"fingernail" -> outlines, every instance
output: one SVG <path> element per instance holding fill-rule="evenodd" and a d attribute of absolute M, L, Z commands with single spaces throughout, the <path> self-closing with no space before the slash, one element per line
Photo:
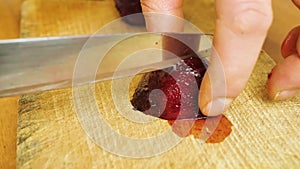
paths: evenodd
<path fill-rule="evenodd" d="M 207 105 L 204 111 L 207 116 L 215 116 L 219 115 L 228 108 L 229 108 L 230 105 L 233 99 L 229 98 L 218 98 L 214 100 L 207 104 Z"/>
<path fill-rule="evenodd" d="M 290 98 L 298 94 L 299 90 L 287 90 L 279 92 L 275 95 L 274 100 L 282 100 Z"/>

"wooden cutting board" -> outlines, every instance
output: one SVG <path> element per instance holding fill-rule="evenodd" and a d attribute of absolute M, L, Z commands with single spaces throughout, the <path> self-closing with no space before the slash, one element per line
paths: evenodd
<path fill-rule="evenodd" d="M 231 107 L 225 114 L 229 120 L 223 117 L 215 135 L 218 139 L 205 142 L 195 136 L 197 133 L 182 138 L 181 142 L 177 144 L 169 136 L 154 146 L 162 145 L 161 149 L 170 144 L 175 146 L 168 150 L 147 158 L 129 158 L 105 151 L 110 147 L 117 147 L 126 152 L 131 152 L 135 153 L 154 150 L 153 144 L 146 147 L 130 144 L 104 134 L 96 135 L 106 144 L 98 146 L 91 135 L 88 136 L 79 120 L 77 111 L 86 112 L 87 116 L 91 113 L 85 106 L 92 103 L 89 92 L 84 86 L 78 90 L 82 95 L 74 100 L 71 88 L 49 91 L 21 96 L 19 105 L 17 156 L 17 168 L 24 168 L 155 168 L 283 168 L 297 168 L 300 164 L 300 136 L 299 132 L 300 122 L 300 97 L 283 102 L 273 102 L 268 99 L 265 89 L 267 76 L 275 63 L 266 53 L 262 52 L 248 84 L 242 94 L 236 99 Z M 69 35 L 94 33 L 101 26 L 118 17 L 111 0 L 93 1 L 67 0 L 63 1 L 59 0 L 27 0 L 22 7 L 21 35 L 25 37 Z M 179 134 L 167 121 L 151 118 L 152 122 L 144 124 L 135 123 L 124 118 L 120 113 L 142 115 L 132 109 L 128 103 L 124 102 L 117 106 L 122 106 L 121 112 L 117 109 L 113 99 L 111 80 L 95 84 L 95 100 L 105 122 L 110 125 L 113 131 L 127 137 L 136 139 L 156 137 L 165 132 L 171 131 L 175 136 Z M 185 17 L 209 34 L 213 32 L 213 0 L 201 1 L 186 0 Z M 131 82 L 130 91 L 132 93 L 137 82 L 138 77 Z M 129 96 L 123 95 L 118 95 L 119 101 L 127 100 Z M 94 125 L 93 117 L 84 122 Z M 126 84 L 130 79 L 122 79 L 118 82 Z M 85 104 L 78 106 L 78 99 Z M 198 123 L 196 127 L 202 128 L 203 124 Z M 127 90 L 119 86 L 121 91 Z M 199 132 L 196 128 L 194 132 Z M 196 10 L 199 14 L 195 15 Z"/>

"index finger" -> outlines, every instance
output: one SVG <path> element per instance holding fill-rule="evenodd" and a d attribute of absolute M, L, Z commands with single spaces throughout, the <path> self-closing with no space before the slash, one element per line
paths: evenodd
<path fill-rule="evenodd" d="M 249 78 L 257 59 L 268 30 L 272 21 L 272 15 L 271 0 L 220 0 L 215 0 L 216 12 L 217 12 L 216 29 L 213 44 L 216 51 L 213 53 L 211 62 L 209 67 L 208 72 L 205 76 L 200 89 L 199 104 L 200 108 L 204 114 L 213 116 L 221 113 L 228 108 L 231 102 L 243 89 Z M 221 77 L 225 75 L 225 79 Z"/>

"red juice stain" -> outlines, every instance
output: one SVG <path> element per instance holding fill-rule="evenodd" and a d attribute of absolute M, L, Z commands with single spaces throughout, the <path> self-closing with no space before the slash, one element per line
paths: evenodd
<path fill-rule="evenodd" d="M 215 117 L 210 117 L 205 119 L 189 120 L 168 120 L 168 122 L 171 126 L 172 127 L 172 131 L 178 135 L 180 137 L 194 136 L 194 138 L 205 140 L 206 143 L 219 143 L 225 140 L 225 138 L 229 136 L 232 130 L 231 131 L 232 123 L 223 115 Z"/>

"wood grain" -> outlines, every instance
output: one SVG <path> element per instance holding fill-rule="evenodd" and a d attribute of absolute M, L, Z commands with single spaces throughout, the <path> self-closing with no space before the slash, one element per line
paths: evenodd
<path fill-rule="evenodd" d="M 12 97 L 8 98 L 0 98 L 0 126 L 1 130 L 0 132 L 1 136 L 0 143 L 0 168 L 15 168 L 16 166 L 16 145 L 17 123 L 18 101 L 19 97 Z"/>
<path fill-rule="evenodd" d="M 49 168 L 64 168 L 68 167 L 81 168 L 158 168 L 178 168 L 189 167 L 194 168 L 198 167 L 207 168 L 295 168 L 299 165 L 299 135 L 298 130 L 300 126 L 299 117 L 299 97 L 285 102 L 272 102 L 267 99 L 265 85 L 267 74 L 274 64 L 266 54 L 262 53 L 257 65 L 246 89 L 235 101 L 231 108 L 225 114 L 233 124 L 232 133 L 223 142 L 216 144 L 206 144 L 192 136 L 183 139 L 178 145 L 162 154 L 149 158 L 134 159 L 121 157 L 103 150 L 108 147 L 99 146 L 91 139 L 91 135 L 87 136 L 79 119 L 89 124 L 101 124 L 89 118 L 91 112 L 92 94 L 89 87 L 79 88 L 81 96 L 77 98 L 72 97 L 72 89 L 64 89 L 23 96 L 20 100 L 18 143 L 18 168 L 38 168 L 42 166 Z M 144 124 L 135 123 L 123 117 L 116 108 L 117 104 L 123 114 L 137 114 L 128 103 L 124 104 L 129 96 L 119 94 L 119 101 L 114 101 L 111 93 L 112 83 L 109 81 L 96 84 L 95 92 L 96 102 L 106 123 L 116 132 L 131 138 L 142 138 L 155 137 L 164 132 L 171 130 L 166 121 L 158 120 Z M 114 150 L 118 149 L 124 149 L 129 152 L 147 151 L 133 144 L 128 144 L 107 136 L 113 134 L 100 126 L 102 131 L 98 137 L 102 138 L 105 145 Z M 122 89 L 117 89 L 118 93 L 124 92 L 124 85 L 129 80 L 121 79 L 118 83 Z M 159 144 L 166 145 L 175 141 L 167 137 Z M 80 112 L 87 115 L 80 118 Z M 95 131 L 92 125 L 89 131 Z"/>
<path fill-rule="evenodd" d="M 12 168 L 16 168 L 16 143 L 17 123 L 18 101 L 19 97 L 12 97 L 8 98 L 0 98 L 0 140 L 0 168 L 5 168 L 7 169 Z M 0 39 L 4 39 L 17 38 L 19 37 L 20 29 L 20 12 L 21 0 L 0 0 Z"/>
<path fill-rule="evenodd" d="M 0 24 L 0 38 L 2 39 L 17 38 L 19 37 L 20 27 L 20 8 L 22 0 L 1 0 L 0 3 L 0 19 L 1 17 Z"/>
<path fill-rule="evenodd" d="M 101 110 L 101 114 L 106 123 L 117 133 L 132 138 L 147 138 L 151 136 L 155 138 L 162 133 L 171 129 L 168 123 L 162 120 L 156 120 L 145 124 L 135 123 L 123 117 L 120 113 L 145 117 L 132 109 L 128 103 L 128 95 L 119 93 L 128 91 L 125 84 L 131 79 L 123 79 L 114 82 L 108 81 L 95 84 L 95 100 L 93 90 L 89 90 L 91 86 L 84 86 L 75 89 L 80 93 L 79 97 L 73 93 L 71 88 L 50 91 L 22 96 L 19 103 L 20 107 L 19 114 L 17 156 L 17 168 L 24 168 L 149 168 L 280 168 L 297 168 L 300 164 L 299 126 L 300 127 L 299 113 L 300 108 L 299 97 L 283 102 L 271 102 L 267 97 L 265 86 L 267 75 L 276 63 L 264 52 L 262 52 L 249 82 L 242 94 L 235 100 L 233 105 L 225 114 L 233 125 L 231 134 L 223 142 L 216 144 L 207 144 L 202 141 L 191 136 L 184 138 L 179 144 L 167 151 L 152 157 L 136 159 L 128 158 L 105 151 L 105 148 L 116 148 L 129 153 L 139 153 L 156 148 L 149 146 L 132 144 L 118 140 L 105 130 L 97 134 L 88 136 L 83 128 L 92 132 L 105 127 L 99 123 L 95 122 L 95 118 L 88 118 L 91 113 L 100 113 L 92 109 L 92 101 L 96 101 L 96 106 Z M 50 36 L 93 33 L 101 24 L 97 21 L 102 21 L 107 12 L 112 15 L 105 16 L 107 22 L 117 16 L 115 11 L 104 10 L 106 6 L 112 7 L 111 1 L 88 2 L 76 1 L 56 1 L 28 0 L 23 7 L 22 24 L 22 35 L 27 37 L 38 36 Z M 212 8 L 213 0 L 195 2 L 186 0 L 185 2 L 191 8 L 185 7 L 185 16 L 203 30 L 209 32 L 213 31 L 213 24 L 214 12 Z M 155 145 L 167 145 L 175 142 L 170 136 Z M 98 146 L 92 138 L 101 139 L 104 144 Z M 117 84 L 117 90 L 112 90 L 112 84 Z M 132 93 L 137 80 L 129 89 Z M 89 124 L 87 128 L 82 127 L 82 122 Z M 55 10 L 54 16 L 47 15 Z M 199 15 L 194 15 L 194 11 L 199 11 Z M 206 22 L 198 22 L 205 17 Z"/>
<path fill-rule="evenodd" d="M 19 97 L 15 97 L 13 98 L 1 98 L 0 101 L 0 126 L 1 130 L 0 151 L 0 168 L 15 168 L 15 163 L 16 133 L 16 123 L 17 115 L 16 111 L 18 107 L 16 103 Z M 267 39 L 266 44 L 264 47 L 268 52 L 276 61 L 280 61 L 279 47 L 282 39 L 290 28 L 292 26 L 299 24 L 299 19 L 294 19 L 299 17 L 297 9 L 293 7 L 290 1 L 282 0 L 273 0 L 273 3 L 275 15 L 273 25 Z M 19 20 L 20 0 L 1 0 L 0 7 L 0 37 L 3 39 L 11 38 L 15 38 L 19 37 Z M 213 23 L 210 19 L 211 15 L 206 15 L 201 17 L 207 17 L 207 19 L 203 21 L 210 25 L 211 25 L 204 29 L 209 32 L 213 32 Z M 197 13 L 197 9 L 192 8 L 195 9 L 193 15 L 186 16 L 189 19 L 199 23 L 204 22 L 198 19 Z M 194 3 L 191 1 L 186 1 L 185 6 L 194 6 Z M 210 5 L 206 4 L 202 4 L 205 9 Z M 189 7 L 185 7 L 185 10 L 189 10 Z M 208 9 L 212 11 L 214 9 Z"/>
<path fill-rule="evenodd" d="M 113 1 L 107 0 L 100 1 L 76 0 L 64 0 L 60 1 L 54 0 L 47 1 L 33 0 L 26 0 L 23 4 L 22 12 L 21 29 L 21 36 L 24 37 L 59 36 L 77 35 L 84 34 L 90 34 L 94 33 L 103 26 L 119 16 L 117 12 L 114 8 L 114 4 Z"/>

